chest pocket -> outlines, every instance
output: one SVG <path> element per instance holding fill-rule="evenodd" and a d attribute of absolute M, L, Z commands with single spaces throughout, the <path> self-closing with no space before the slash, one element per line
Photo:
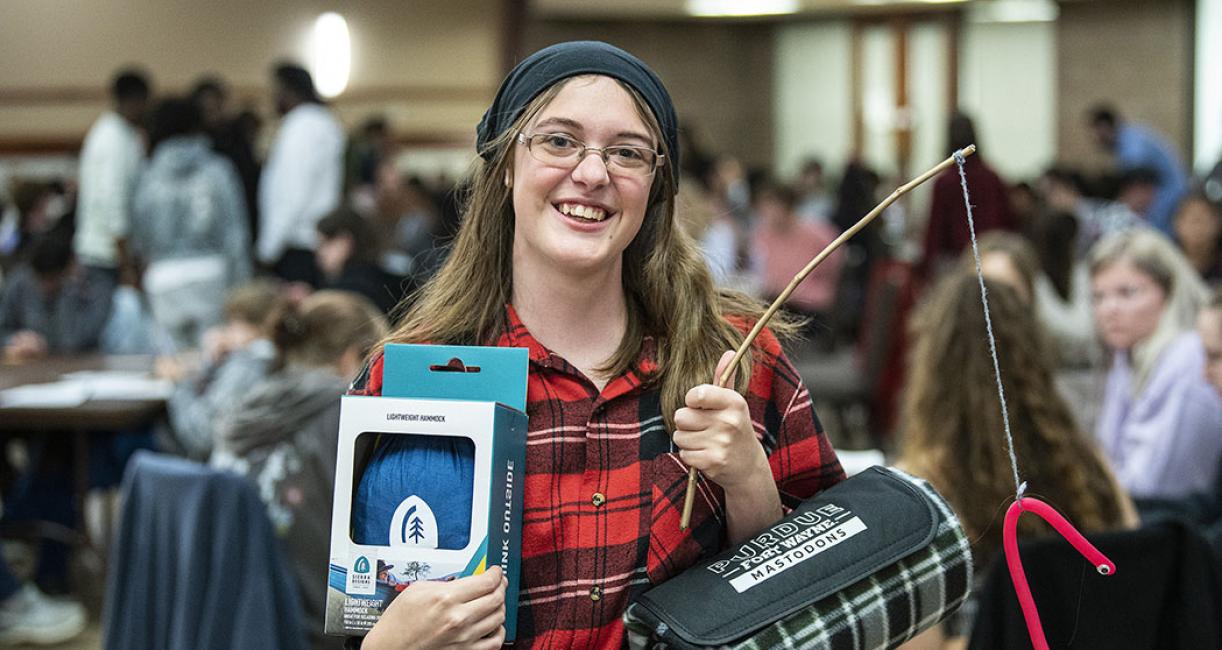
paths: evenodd
<path fill-rule="evenodd" d="M 696 563 L 701 558 L 719 551 L 725 546 L 725 525 L 724 496 L 720 487 L 700 475 L 698 481 L 690 527 L 681 531 L 679 527 L 687 481 L 688 470 L 674 451 L 657 454 L 650 463 L 652 500 L 647 569 L 650 584 L 658 585 Z"/>

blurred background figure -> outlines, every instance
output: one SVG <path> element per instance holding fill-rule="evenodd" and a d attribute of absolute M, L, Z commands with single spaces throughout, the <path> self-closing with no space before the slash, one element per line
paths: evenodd
<path fill-rule="evenodd" d="M 112 109 L 102 114 L 94 123 L 86 136 L 81 149 L 74 249 L 85 271 L 113 287 L 120 280 L 120 271 L 126 264 L 125 240 L 128 232 L 132 198 L 145 155 L 145 140 L 141 130 L 151 91 L 147 76 L 138 69 L 120 71 L 111 84 Z"/>
<path fill-rule="evenodd" d="M 1077 222 L 1075 257 L 1084 258 L 1092 246 L 1100 239 L 1109 234 L 1129 229 L 1144 224 L 1142 217 L 1123 203 L 1085 195 L 1085 180 L 1078 172 L 1065 168 L 1053 167 L 1045 171 L 1039 183 L 1049 211 L 1073 216 Z"/>
<path fill-rule="evenodd" d="M 967 216 L 958 174 L 946 172 L 934 180 L 928 221 L 924 239 L 922 268 L 926 277 L 932 277 L 948 262 L 952 262 L 969 243 Z M 978 235 L 994 229 L 1017 230 L 1017 225 L 1010 211 L 1009 194 L 1005 183 L 988 164 L 980 151 L 966 159 L 964 167 L 972 202 L 975 230 Z M 980 147 L 973 122 L 967 115 L 957 112 L 949 120 L 946 152 L 947 156 L 973 143 Z"/>
<path fill-rule="evenodd" d="M 1139 169 L 1147 170 L 1152 176 L 1154 195 L 1145 209 L 1138 212 L 1154 227 L 1168 235 L 1172 234 L 1172 217 L 1176 206 L 1187 188 L 1186 175 L 1179 157 L 1165 140 L 1146 127 L 1124 121 L 1118 111 L 1108 104 L 1099 104 L 1090 109 L 1088 116 L 1088 125 L 1099 148 L 1113 155 L 1117 167 L 1123 172 Z"/>
<path fill-rule="evenodd" d="M 30 245 L 42 234 L 52 230 L 67 234 L 70 238 L 75 225 L 74 220 L 75 198 L 74 189 L 57 180 L 51 181 L 17 180 L 11 189 L 12 203 L 0 218 L 0 270 L 9 271 L 28 256 Z"/>
<path fill-rule="evenodd" d="M 910 378 L 905 390 L 898 467 L 927 479 L 945 496 L 963 524 L 971 544 L 978 577 L 998 558 L 1002 544 L 1000 507 L 1013 497 L 1015 489 L 988 342 L 980 334 L 986 328 L 975 270 L 960 266 L 943 277 L 914 315 Z M 1044 335 L 1025 298 L 1010 284 L 989 279 L 986 283 L 999 363 L 1002 370 L 1017 460 L 1025 481 L 1038 488 L 1038 495 L 1067 516 L 1083 532 L 1137 527 L 1136 510 L 1092 440 L 1079 429 L 1067 403 L 1057 395 Z M 970 631 L 974 608 L 970 603 L 941 625 L 942 641 L 963 637 Z M 1023 517 L 1018 523 L 1023 537 L 1052 535 L 1052 529 L 1037 517 Z"/>
<path fill-rule="evenodd" d="M 315 224 L 326 214 L 340 205 L 343 182 L 344 133 L 340 124 L 318 95 L 309 72 L 297 64 L 285 63 L 277 66 L 274 71 L 276 110 L 283 118 L 269 151 L 259 185 L 260 227 L 256 250 L 259 261 L 284 280 L 318 287 L 319 281 L 313 251 L 316 239 Z"/>
<path fill-rule="evenodd" d="M 1206 366 L 1205 370 L 1206 378 L 1218 393 L 1222 396 L 1222 289 L 1214 293 L 1210 302 L 1202 311 L 1198 319 L 1197 327 L 1206 353 Z"/>
<path fill-rule="evenodd" d="M 4 358 L 11 361 L 31 359 L 48 355 L 97 351 L 111 308 L 112 287 L 100 276 L 83 272 L 73 253 L 71 240 L 64 233 L 46 233 L 30 245 L 29 259 L 18 266 L 6 280 L 0 293 L 0 342 L 3 346 Z"/>
<path fill-rule="evenodd" d="M 385 314 L 389 314 L 402 298 L 401 287 L 404 277 L 391 275 L 378 266 L 373 230 L 365 219 L 351 209 L 341 208 L 325 216 L 318 224 L 318 244 L 315 253 L 324 288 L 348 291 L 361 295 L 373 302 Z"/>
<path fill-rule="evenodd" d="M 758 286 L 766 300 L 773 300 L 782 293 L 794 276 L 817 254 L 840 234 L 825 218 L 803 219 L 797 211 L 797 196 L 792 188 L 772 181 L 764 181 L 755 190 L 755 210 L 758 220 L 751 244 L 752 267 L 759 276 Z M 829 324 L 830 313 L 836 296 L 845 252 L 837 250 L 821 263 L 794 292 L 785 303 L 785 308 L 809 319 L 805 334 L 817 347 L 830 348 L 833 331 Z"/>
<path fill-rule="evenodd" d="M 361 296 L 341 291 L 317 291 L 299 305 L 286 305 L 272 319 L 269 330 L 277 353 L 275 371 L 250 386 L 243 398 L 222 414 L 211 464 L 248 476 L 258 488 L 274 528 L 285 544 L 290 562 L 296 573 L 313 648 L 343 648 L 344 638 L 323 635 L 332 501 L 338 440 L 340 399 L 372 347 L 388 333 L 388 324 L 373 304 Z"/>
<path fill-rule="evenodd" d="M 1091 254 L 1092 300 L 1100 336 L 1113 355 L 1096 433 L 1123 486 L 1137 497 L 1179 498 L 1210 488 L 1222 454 L 1222 400 L 1204 380 L 1204 349 L 1194 328 L 1197 312 L 1207 299 L 1204 283 L 1166 237 L 1144 228 L 1110 236 L 1099 243 Z"/>
<path fill-rule="evenodd" d="M 864 305 L 869 280 L 875 265 L 887 257 L 888 253 L 883 235 L 884 226 L 881 219 L 875 219 L 844 245 L 845 261 L 837 303 L 843 305 Z M 837 189 L 835 203 L 831 218 L 832 224 L 839 232 L 849 229 L 877 205 L 880 179 L 877 173 L 859 160 L 850 160 L 845 166 Z M 857 309 L 844 309 L 836 317 L 837 339 L 856 340 L 861 326 L 861 311 Z"/>
<path fill-rule="evenodd" d="M 819 158 L 809 158 L 803 163 L 794 188 L 797 195 L 796 211 L 805 219 L 810 220 L 820 219 L 827 220 L 831 218 L 834 206 L 834 199 L 828 188 L 823 163 Z"/>
<path fill-rule="evenodd" d="M 189 97 L 200 113 L 203 130 L 210 140 L 212 148 L 232 164 L 242 184 L 244 201 L 247 210 L 249 241 L 257 241 L 258 205 L 258 195 L 257 190 L 260 172 L 260 165 L 255 153 L 259 125 L 257 116 L 248 110 L 240 115 L 234 115 L 230 109 L 230 95 L 227 85 L 220 77 L 210 75 L 198 79 Z"/>
<path fill-rule="evenodd" d="M 377 181 L 378 170 L 383 163 L 390 161 L 394 147 L 391 131 L 387 119 L 379 114 L 366 119 L 349 139 L 345 154 L 345 191 L 350 194 L 355 190 L 375 185 Z"/>
<path fill-rule="evenodd" d="M 250 278 L 251 270 L 248 220 L 239 177 L 231 162 L 212 150 L 197 105 L 186 99 L 171 98 L 161 101 L 153 112 L 150 125 L 151 159 L 136 188 L 128 244 L 130 256 L 144 269 L 142 285 L 157 323 L 167 332 L 178 350 L 198 348 L 203 331 L 221 322 L 225 292 Z"/>
<path fill-rule="evenodd" d="M 196 460 L 206 461 L 211 453 L 216 435 L 215 426 L 223 412 L 227 411 L 267 374 L 275 357 L 275 351 L 267 333 L 270 317 L 280 310 L 285 300 L 279 282 L 263 278 L 230 290 L 224 304 L 224 323 L 204 334 L 201 353 L 196 358 L 164 357 L 158 360 L 158 375 L 175 382 L 174 391 L 167 402 L 168 426 L 160 442 L 165 449 Z"/>
<path fill-rule="evenodd" d="M 1222 206 L 1209 200 L 1202 191 L 1194 191 L 1186 196 L 1180 204 L 1175 216 L 1174 224 L 1175 240 L 1192 266 L 1207 284 L 1217 286 L 1222 284 Z"/>

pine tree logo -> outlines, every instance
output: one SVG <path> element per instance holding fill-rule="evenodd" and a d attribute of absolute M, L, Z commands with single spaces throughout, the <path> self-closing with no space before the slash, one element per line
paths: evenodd
<path fill-rule="evenodd" d="M 439 536 L 435 515 L 426 502 L 416 495 L 411 495 L 402 501 L 395 510 L 390 523 L 389 542 L 390 546 L 406 546 L 430 548 L 437 548 Z"/>
<path fill-rule="evenodd" d="M 409 531 L 408 536 L 414 543 L 419 544 L 421 540 L 425 537 L 423 523 L 419 516 L 415 515 L 417 509 L 414 505 L 407 513 L 406 518 L 409 522 Z"/>

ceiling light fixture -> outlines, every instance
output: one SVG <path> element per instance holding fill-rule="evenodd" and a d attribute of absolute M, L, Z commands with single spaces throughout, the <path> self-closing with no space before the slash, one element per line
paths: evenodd
<path fill-rule="evenodd" d="M 347 23 L 341 15 L 333 12 L 328 12 L 318 16 L 313 28 L 313 40 L 311 50 L 311 61 L 312 73 L 317 90 L 323 97 L 330 98 L 336 97 L 346 89 L 349 80 L 351 60 L 351 42 Z"/>
<path fill-rule="evenodd" d="M 687 10 L 690 15 L 706 17 L 747 16 L 782 15 L 795 13 L 799 7 L 799 0 L 687 0 Z"/>

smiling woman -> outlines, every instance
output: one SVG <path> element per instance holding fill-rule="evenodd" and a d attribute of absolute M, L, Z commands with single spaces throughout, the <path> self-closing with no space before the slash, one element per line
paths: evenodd
<path fill-rule="evenodd" d="M 637 594 L 694 564 L 702 555 L 743 539 L 781 517 L 780 490 L 803 499 L 839 481 L 844 475 L 813 412 L 809 396 L 772 332 L 765 330 L 736 376 L 735 389 L 709 385 L 764 309 L 743 295 L 717 291 L 694 243 L 675 225 L 674 206 L 678 169 L 677 122 L 668 92 L 653 71 L 632 55 L 603 42 L 571 42 L 545 48 L 522 61 L 506 78 L 477 130 L 480 157 L 453 252 L 386 341 L 526 347 L 530 358 L 521 584 L 502 585 L 499 570 L 449 583 L 415 585 L 394 600 L 365 640 L 365 648 L 403 647 L 408 638 L 427 646 L 500 647 L 505 588 L 519 590 L 516 646 L 620 648 L 624 637 L 621 615 Z M 679 518 L 689 465 L 704 472 L 691 527 L 680 531 Z M 353 392 L 380 395 L 383 363 L 375 353 Z"/>

